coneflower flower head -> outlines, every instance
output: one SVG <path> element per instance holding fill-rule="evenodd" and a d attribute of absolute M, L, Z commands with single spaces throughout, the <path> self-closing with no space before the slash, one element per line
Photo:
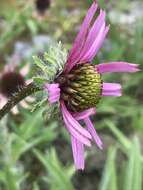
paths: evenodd
<path fill-rule="evenodd" d="M 29 70 L 29 66 L 27 65 L 20 69 L 19 70 L 18 66 L 20 62 L 20 58 L 18 54 L 14 54 L 11 58 L 9 63 L 5 65 L 3 70 L 0 73 L 0 108 L 1 108 L 5 105 L 9 98 L 10 98 L 13 96 L 22 89 L 30 82 L 29 80 L 25 80 L 25 76 L 28 74 Z M 20 105 L 25 108 L 27 109 L 29 106 L 26 102 L 27 99 L 27 103 L 28 102 L 32 101 L 32 98 L 28 97 L 24 100 L 20 102 Z M 12 113 L 17 114 L 18 112 L 18 110 L 16 106 L 12 109 Z"/>
<path fill-rule="evenodd" d="M 42 14 L 50 7 L 51 1 L 51 0 L 36 0 L 35 2 L 37 10 L 40 11 L 38 12 Z"/>
<path fill-rule="evenodd" d="M 88 63 L 83 65 L 81 64 L 76 66 L 67 74 L 61 74 L 56 80 L 56 81 L 59 85 L 60 91 L 61 89 L 61 94 L 60 96 L 62 100 L 64 100 L 65 103 L 68 109 L 69 110 L 75 112 L 83 111 L 92 107 L 96 106 L 99 101 L 101 97 L 101 93 L 102 85 L 101 76 L 98 72 L 96 68 L 94 68 L 94 66 Z"/>
<path fill-rule="evenodd" d="M 86 146 L 90 147 L 93 140 L 101 150 L 103 145 L 101 140 L 96 131 L 90 118 L 90 116 L 96 114 L 96 106 L 100 100 L 104 96 L 121 96 L 121 85 L 117 83 L 110 83 L 102 81 L 102 74 L 106 73 L 119 72 L 131 72 L 131 73 L 139 71 L 138 65 L 125 62 L 117 62 L 103 63 L 96 65 L 92 64 L 92 61 L 97 54 L 102 45 L 109 30 L 109 26 L 106 26 L 105 19 L 106 13 L 102 9 L 94 21 L 94 16 L 97 10 L 98 10 L 98 6 L 96 2 L 94 2 L 88 11 L 70 52 L 66 59 L 66 53 L 62 54 L 59 50 L 54 59 L 45 55 L 45 60 L 44 61 L 36 59 L 37 64 L 43 72 L 47 70 L 47 74 L 46 74 L 37 80 L 45 80 L 44 88 L 48 93 L 48 100 L 50 104 L 54 106 L 57 101 L 60 105 L 60 107 L 65 127 L 68 131 L 71 137 L 71 141 L 74 161 L 77 169 L 84 169 L 84 147 Z M 84 122 L 86 126 L 81 126 L 80 121 Z M 58 54 L 62 55 L 62 59 L 58 59 Z M 59 60 L 62 60 L 60 64 L 59 65 Z M 46 76 L 48 77 L 47 82 L 46 81 Z M 51 65 L 55 65 L 52 68 Z"/>
<path fill-rule="evenodd" d="M 23 76 L 19 73 L 17 73 L 13 71 L 10 71 L 5 73 L 1 76 L 0 80 L 1 78 L 0 83 L 0 92 L 8 98 L 12 96 L 19 91 L 19 89 L 24 87 L 25 85 L 25 81 Z"/>

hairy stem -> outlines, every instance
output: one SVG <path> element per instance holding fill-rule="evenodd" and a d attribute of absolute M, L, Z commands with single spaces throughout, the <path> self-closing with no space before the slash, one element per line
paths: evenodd
<path fill-rule="evenodd" d="M 33 82 L 31 83 L 30 84 L 26 86 L 18 92 L 8 100 L 8 101 L 0 111 L 0 120 L 8 113 L 9 113 L 10 110 L 22 100 L 28 96 L 32 94 L 41 90 L 43 89 L 39 87 L 37 87 Z"/>

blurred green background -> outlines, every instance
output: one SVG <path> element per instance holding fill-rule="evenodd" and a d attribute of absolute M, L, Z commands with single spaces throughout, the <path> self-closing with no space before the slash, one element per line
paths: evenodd
<path fill-rule="evenodd" d="M 38 99 L 40 95 L 19 105 L 0 122 L 0 190 L 103 190 L 143 190 L 143 156 L 142 152 L 143 132 L 143 110 L 142 106 L 143 100 L 143 76 L 142 71 L 135 74 L 115 74 L 103 76 L 106 81 L 120 82 L 123 86 L 123 96 L 118 98 L 103 98 L 97 108 L 97 115 L 93 118 L 95 126 L 103 141 L 104 145 L 103 151 L 98 150 L 94 144 L 92 150 L 86 150 L 86 166 L 84 171 L 75 171 L 72 156 L 69 137 L 63 126 L 62 121 L 57 118 L 50 118 L 43 119 L 42 114 L 43 108 L 31 112 L 33 105 Z M 81 24 L 83 18 L 92 2 L 92 0 L 74 0 L 70 1 L 64 0 L 55 0 L 47 1 L 41 0 L 42 4 L 32 0 L 25 1 L 23 0 L 1 0 L 0 3 L 0 93 L 0 107 L 9 97 L 3 93 L 2 84 L 2 76 L 5 74 L 7 66 L 14 69 L 18 74 L 28 66 L 28 72 L 23 72 L 25 82 L 33 76 L 33 63 L 32 56 L 45 51 L 49 44 L 55 41 L 62 41 L 65 47 L 69 49 Z M 99 5 L 107 11 L 107 22 L 110 23 L 110 31 L 107 39 L 98 55 L 95 59 L 95 63 L 106 62 L 117 60 L 119 61 L 123 60 L 128 62 L 140 64 L 140 68 L 143 69 L 143 0 L 122 0 L 118 1 L 110 0 L 99 0 Z M 11 84 L 11 80 L 7 80 L 5 84 Z"/>

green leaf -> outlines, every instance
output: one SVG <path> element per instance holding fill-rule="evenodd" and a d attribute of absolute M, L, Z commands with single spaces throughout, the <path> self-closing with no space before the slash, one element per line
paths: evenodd
<path fill-rule="evenodd" d="M 47 82 L 47 78 L 45 78 L 42 76 L 34 76 L 33 79 L 35 82 L 36 83 L 38 84 L 36 85 L 40 85 Z"/>
<path fill-rule="evenodd" d="M 67 174 L 71 172 L 67 172 L 67 168 L 66 170 L 65 167 L 62 166 L 57 157 L 55 150 L 53 149 L 50 151 L 45 155 L 44 155 L 39 151 L 35 149 L 34 152 L 37 157 L 41 162 L 46 169 L 49 174 L 50 179 L 50 181 L 48 177 L 47 182 L 51 181 L 50 182 L 51 188 L 52 190 L 56 189 L 61 190 L 74 190 L 74 188 L 70 180 L 70 178 L 69 174 Z"/>
<path fill-rule="evenodd" d="M 116 147 L 110 147 L 109 151 L 108 152 L 108 156 L 105 167 L 103 173 L 102 179 L 100 183 L 99 190 L 116 190 L 118 189 L 117 180 L 117 173 L 115 165 L 117 164 L 115 164 L 116 152 L 117 151 Z"/>
<path fill-rule="evenodd" d="M 141 152 L 139 142 L 137 137 L 135 137 L 132 143 L 132 145 L 130 149 L 127 154 L 128 158 L 129 159 L 127 163 L 125 172 L 124 183 L 123 190 L 126 190 L 128 186 L 128 189 L 131 190 L 142 190 L 142 186 L 143 170 L 143 164 L 141 158 Z"/>
<path fill-rule="evenodd" d="M 131 145 L 131 144 L 127 137 L 125 137 L 123 133 L 111 122 L 109 121 L 105 121 L 105 123 L 107 126 L 108 127 L 109 127 L 113 134 L 117 137 L 119 141 L 125 149 L 129 149 Z"/>
<path fill-rule="evenodd" d="M 40 190 L 40 189 L 37 183 L 35 182 L 33 186 L 32 190 Z"/>
<path fill-rule="evenodd" d="M 14 173 L 13 172 L 11 166 L 10 168 L 8 164 L 6 167 L 5 165 L 5 170 L 4 171 L 5 175 L 5 179 L 7 180 L 6 184 L 7 188 L 7 190 L 20 190 L 20 188 L 19 188 L 17 183 L 17 179 Z"/>
<path fill-rule="evenodd" d="M 35 20 L 29 19 L 27 21 L 27 25 L 33 35 L 35 35 L 36 34 L 38 29 L 37 26 L 36 22 L 33 21 Z"/>

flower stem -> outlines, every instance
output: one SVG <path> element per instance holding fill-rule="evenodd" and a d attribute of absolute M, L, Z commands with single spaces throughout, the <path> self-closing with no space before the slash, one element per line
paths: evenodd
<path fill-rule="evenodd" d="M 41 90 L 43 89 L 37 86 L 32 82 L 33 83 L 31 83 L 23 88 L 8 100 L 8 101 L 3 107 L 0 111 L 0 120 L 8 113 L 9 113 L 10 110 L 22 100 L 28 96 L 32 94 Z"/>

